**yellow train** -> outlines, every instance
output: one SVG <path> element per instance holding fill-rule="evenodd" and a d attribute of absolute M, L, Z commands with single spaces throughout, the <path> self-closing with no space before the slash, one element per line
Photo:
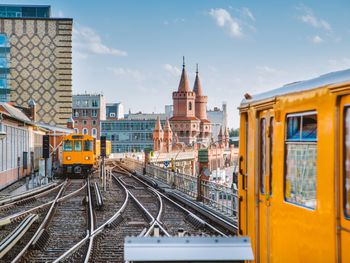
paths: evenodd
<path fill-rule="evenodd" d="M 64 137 L 63 142 L 62 162 L 63 174 L 88 174 L 92 169 L 96 162 L 96 144 L 95 140 L 92 136 L 79 134 L 72 134 Z"/>
<path fill-rule="evenodd" d="M 69 175 L 74 174 L 81 175 L 79 174 L 85 175 L 91 172 L 94 166 L 96 166 L 98 159 L 100 155 L 100 142 L 93 137 L 88 135 L 75 134 L 65 136 L 63 140 L 62 163 L 63 175 Z M 106 157 L 109 157 L 111 150 L 111 142 L 106 140 Z"/>
<path fill-rule="evenodd" d="M 240 106 L 240 130 L 239 206 L 239 234 L 250 236 L 256 262 L 350 262 L 350 69 L 323 75 L 315 79 L 289 84 L 275 90 L 254 96 L 246 95 Z"/>

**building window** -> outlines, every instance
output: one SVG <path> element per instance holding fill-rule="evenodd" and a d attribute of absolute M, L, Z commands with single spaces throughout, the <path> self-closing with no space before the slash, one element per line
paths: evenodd
<path fill-rule="evenodd" d="M 96 120 L 93 120 L 92 123 L 93 126 L 96 126 Z"/>
<path fill-rule="evenodd" d="M 87 135 L 88 133 L 87 129 L 86 128 L 82 128 L 84 129 L 82 130 L 84 135 Z"/>
<path fill-rule="evenodd" d="M 116 116 L 115 113 L 110 113 L 110 117 L 114 118 Z"/>
<path fill-rule="evenodd" d="M 91 113 L 92 118 L 93 117 L 97 117 L 97 110 L 92 110 Z"/>
<path fill-rule="evenodd" d="M 189 110 L 192 110 L 192 102 L 189 102 Z"/>
<path fill-rule="evenodd" d="M 98 107 L 98 103 L 97 100 L 92 100 L 92 107 Z"/>
<path fill-rule="evenodd" d="M 83 125 L 87 125 L 87 121 L 85 119 L 83 122 Z"/>
<path fill-rule="evenodd" d="M 74 113 L 73 116 L 77 118 L 78 116 L 79 118 L 79 114 L 78 110 L 74 109 Z"/>
<path fill-rule="evenodd" d="M 96 128 L 92 128 L 92 133 L 91 133 L 93 137 L 96 137 L 97 135 L 97 129 Z"/>
<path fill-rule="evenodd" d="M 85 110 L 82 110 L 82 116 L 85 117 L 87 116 L 87 110 L 83 109 Z"/>
<path fill-rule="evenodd" d="M 285 186 L 285 197 L 287 201 L 314 209 L 316 206 L 316 170 L 317 148 L 317 116 L 316 112 L 308 112 L 306 113 L 293 114 L 287 115 L 286 139 Z"/>
<path fill-rule="evenodd" d="M 347 219 L 350 219 L 350 107 L 346 107 L 348 108 L 345 108 L 344 117 L 345 115 L 344 122 L 344 152 L 343 150 L 344 155 L 343 160 L 344 160 L 343 167 L 344 172 L 343 179 L 343 187 L 344 199 L 343 197 L 344 203 L 344 214 Z"/>
<path fill-rule="evenodd" d="M 80 129 L 76 128 L 74 129 L 76 134 L 79 134 L 79 130 Z"/>

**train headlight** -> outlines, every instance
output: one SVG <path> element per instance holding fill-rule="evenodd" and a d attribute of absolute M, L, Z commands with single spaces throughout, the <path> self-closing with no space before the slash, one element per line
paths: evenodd
<path fill-rule="evenodd" d="M 68 156 L 67 155 L 66 160 L 71 160 L 71 158 L 72 157 Z"/>
<path fill-rule="evenodd" d="M 90 158 L 91 157 L 87 156 L 86 155 L 85 160 L 89 160 Z"/>

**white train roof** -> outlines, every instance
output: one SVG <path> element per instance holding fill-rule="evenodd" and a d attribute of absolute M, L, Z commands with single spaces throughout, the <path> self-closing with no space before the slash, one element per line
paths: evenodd
<path fill-rule="evenodd" d="M 350 82 L 350 69 L 345 70 L 328 73 L 312 79 L 302 81 L 294 82 L 273 90 L 255 95 L 253 95 L 251 99 L 243 99 L 241 103 L 241 107 L 251 103 L 271 98 L 286 94 L 304 91 L 328 85 L 341 83 Z"/>

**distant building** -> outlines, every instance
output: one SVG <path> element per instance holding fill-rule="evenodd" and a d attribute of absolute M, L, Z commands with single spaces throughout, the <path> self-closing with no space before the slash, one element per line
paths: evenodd
<path fill-rule="evenodd" d="M 124 117 L 124 107 L 122 103 L 107 103 L 106 108 L 106 119 L 123 119 Z"/>
<path fill-rule="evenodd" d="M 173 115 L 173 105 L 165 105 L 165 114 L 167 118 L 171 118 Z"/>
<path fill-rule="evenodd" d="M 112 153 L 127 152 L 140 152 L 147 148 L 153 149 L 153 131 L 156 125 L 156 121 L 158 117 L 160 118 L 162 123 L 164 124 L 166 119 L 165 114 L 145 113 L 129 113 L 127 117 L 128 118 L 116 120 L 108 119 L 101 122 L 101 135 L 105 135 L 107 138 L 107 140 L 111 140 L 112 148 Z"/>
<path fill-rule="evenodd" d="M 38 109 L 37 113 L 38 121 L 54 125 L 66 126 L 67 119 L 71 117 L 72 111 L 72 26 L 73 20 L 68 18 L 51 18 L 51 6 L 43 5 L 0 5 L 0 96 L 2 100 L 8 99 L 9 91 L 9 87 L 11 87 L 11 94 L 10 101 L 23 106 L 28 106 L 28 102 L 31 98 L 36 102 Z M 6 57 L 9 62 L 10 74 L 9 83 L 6 83 L 6 72 L 7 74 Z M 5 56 L 3 50 L 6 53 L 7 48 L 2 46 L 8 41 L 9 55 Z"/>
<path fill-rule="evenodd" d="M 7 102 L 10 100 L 10 96 L 9 77 L 10 70 L 9 67 L 9 56 L 10 50 L 7 36 L 3 34 L 0 34 L 0 102 Z"/>
<path fill-rule="evenodd" d="M 100 138 L 100 121 L 105 120 L 106 118 L 106 105 L 104 96 L 100 94 L 80 94 L 73 96 L 73 112 L 74 128 L 76 133 L 90 135 L 96 138 Z"/>
<path fill-rule="evenodd" d="M 207 119 L 206 108 L 208 97 L 204 95 L 197 68 L 196 77 L 193 90 L 190 89 L 186 71 L 185 68 L 185 63 L 183 63 L 183 67 L 179 85 L 177 91 L 174 91 L 172 95 L 174 108 L 173 111 L 173 115 L 170 119 L 171 130 L 177 137 L 179 141 L 187 145 L 198 143 L 210 144 L 209 143 L 211 136 L 211 125 L 209 120 Z"/>
<path fill-rule="evenodd" d="M 212 110 L 208 110 L 207 113 L 208 118 L 210 121 L 212 125 L 212 135 L 215 141 L 216 140 L 217 140 L 220 130 L 220 129 L 222 126 L 224 131 L 228 128 L 227 123 L 227 106 L 226 102 L 223 102 L 222 107 L 222 109 L 220 109 L 216 107 Z"/>

